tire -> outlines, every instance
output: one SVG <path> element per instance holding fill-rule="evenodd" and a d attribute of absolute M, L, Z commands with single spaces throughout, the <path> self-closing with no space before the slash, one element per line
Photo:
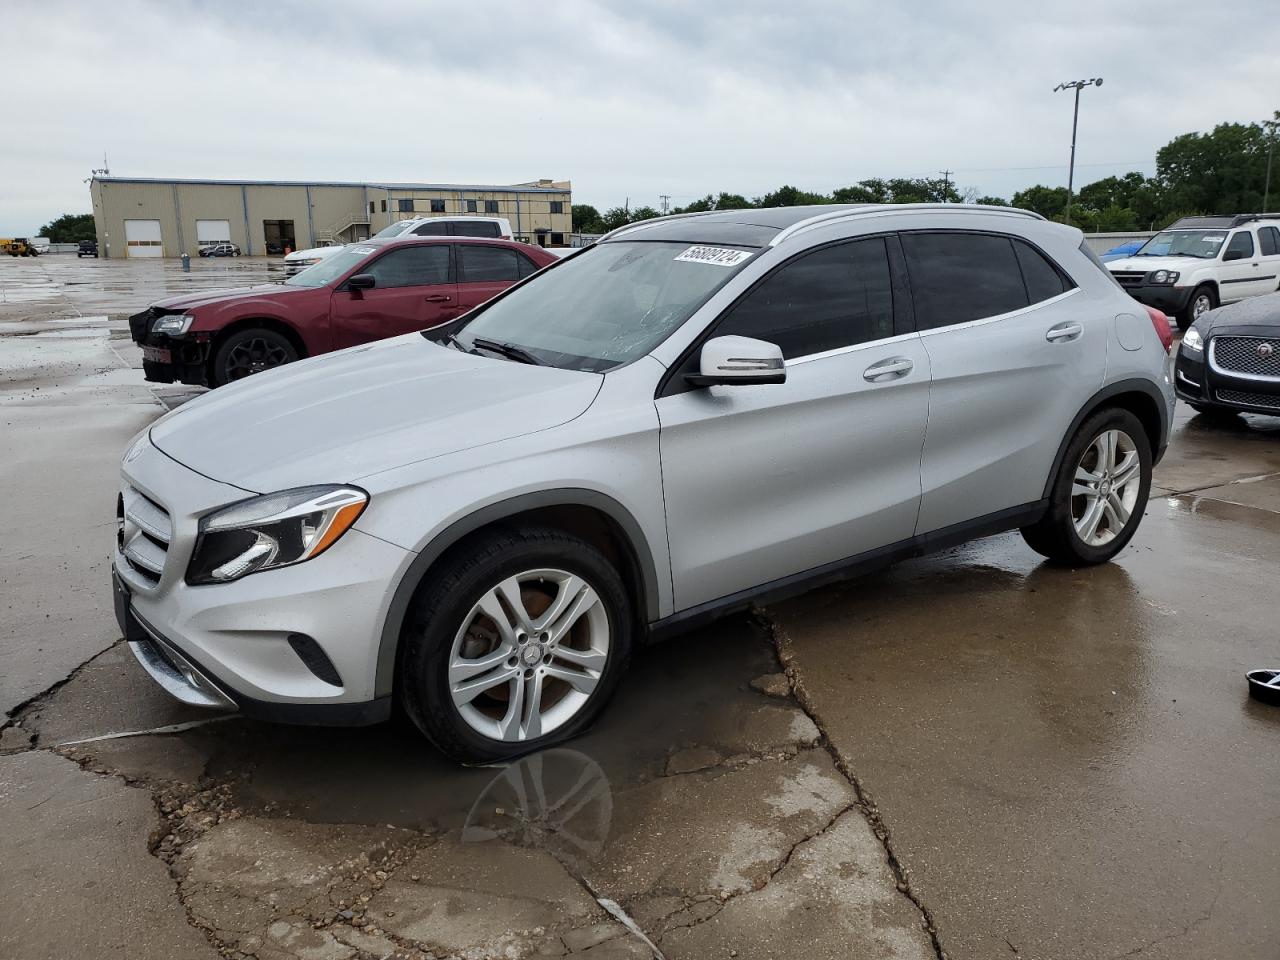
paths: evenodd
<path fill-rule="evenodd" d="M 1057 563 L 1074 566 L 1099 564 L 1110 560 L 1125 547 L 1138 528 L 1149 496 L 1152 472 L 1151 444 L 1139 419 L 1129 411 L 1109 407 L 1088 417 L 1069 443 L 1051 488 L 1049 509 L 1039 522 L 1020 531 L 1029 547 Z M 1104 471 L 1097 469 L 1106 449 L 1098 443 L 1110 435 L 1118 441 L 1112 465 Z M 1091 537 L 1085 539 L 1090 508 L 1102 499 Z M 1136 464 L 1137 472 L 1129 481 L 1113 484 L 1111 476 L 1128 474 L 1126 463 Z M 1098 480 L 1075 482 L 1078 467 L 1098 476 Z M 1104 491 L 1102 498 L 1072 492 L 1083 488 Z"/>
<path fill-rule="evenodd" d="M 1204 283 L 1193 291 L 1186 305 L 1176 315 L 1177 324 L 1180 330 L 1185 332 L 1199 316 L 1207 310 L 1215 308 L 1218 304 L 1218 299 L 1213 287 Z"/>
<path fill-rule="evenodd" d="M 418 590 L 410 609 L 397 671 L 397 693 L 410 720 L 444 753 L 463 762 L 482 763 L 506 760 L 572 738 L 587 728 L 603 709 L 628 665 L 635 626 L 631 600 L 618 571 L 593 545 L 562 532 L 545 528 L 514 528 L 469 539 L 447 554 Z M 564 602 L 568 619 L 549 623 L 552 643 L 543 647 L 540 618 Z M 497 656 L 492 666 L 468 673 L 462 664 Z M 455 688 L 458 682 L 472 682 L 483 690 L 470 699 Z M 515 597 L 533 630 L 524 631 L 508 597 Z M 514 579 L 521 588 L 497 600 L 499 589 Z M 533 690 L 541 690 L 536 720 L 528 708 Z M 578 610 L 584 587 L 594 592 L 595 601 Z M 481 610 L 481 602 L 506 620 L 502 625 Z M 578 677 L 573 686 L 553 673 Z M 562 642 L 554 643 L 554 634 L 562 629 Z"/>
<path fill-rule="evenodd" d="M 237 331 L 222 341 L 215 352 L 211 370 L 210 382 L 212 386 L 217 387 L 259 372 L 299 360 L 298 351 L 284 335 L 272 330 L 261 328 L 249 328 Z"/>

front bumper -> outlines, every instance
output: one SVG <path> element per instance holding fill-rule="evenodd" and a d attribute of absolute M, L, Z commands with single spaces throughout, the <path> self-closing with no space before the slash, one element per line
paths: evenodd
<path fill-rule="evenodd" d="M 1138 302 L 1154 307 L 1171 316 L 1180 312 L 1187 306 L 1193 288 L 1168 285 L 1158 285 L 1144 284 L 1131 286 L 1122 284 L 1124 290 Z"/>
<path fill-rule="evenodd" d="M 144 350 L 143 368 L 145 379 L 150 382 L 165 383 L 179 382 L 199 386 L 208 386 L 209 360 L 212 347 L 212 335 L 207 332 L 196 331 L 180 337 L 151 333 L 152 322 L 165 312 L 149 308 L 129 317 L 130 338 Z M 161 359 L 155 355 L 157 351 L 167 353 L 168 359 Z"/>
<path fill-rule="evenodd" d="M 116 618 L 141 665 L 160 685 L 182 701 L 281 722 L 356 725 L 379 722 L 389 714 L 390 698 L 376 694 L 375 685 L 381 631 L 393 590 L 414 556 L 410 552 L 353 528 L 322 556 L 298 565 L 259 573 L 225 584 L 190 586 L 184 579 L 203 514 L 245 497 L 249 492 L 201 477 L 167 457 L 144 438 L 123 468 L 127 504 L 142 499 L 168 516 L 167 544 L 149 537 L 158 548 L 150 554 L 159 573 L 148 575 L 127 558 L 118 540 L 113 560 Z M 126 518 L 121 540 L 138 535 Z M 152 531 L 166 526 L 151 510 Z"/>
<path fill-rule="evenodd" d="M 1180 346 L 1175 360 L 1174 381 L 1177 397 L 1199 408 L 1259 413 L 1280 416 L 1280 379 L 1235 376 L 1211 365 L 1207 360 L 1208 351 L 1197 353 L 1188 352 Z"/>

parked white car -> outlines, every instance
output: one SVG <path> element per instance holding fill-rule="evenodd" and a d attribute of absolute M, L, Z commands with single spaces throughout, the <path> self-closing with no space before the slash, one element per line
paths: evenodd
<path fill-rule="evenodd" d="M 462 236 L 495 239 L 512 239 L 511 223 L 505 218 L 469 216 L 443 216 L 439 217 L 421 217 L 396 221 L 374 235 L 379 238 L 390 238 L 411 234 L 421 236 Z M 328 245 L 294 252 L 284 258 L 286 276 L 290 276 L 335 254 L 342 249 L 342 245 Z"/>
<path fill-rule="evenodd" d="M 1149 240 L 1131 256 L 1106 263 L 1107 268 L 1125 290 L 1140 302 L 1177 317 L 1178 326 L 1185 331 L 1204 313 L 1218 305 L 1275 292 L 1280 286 L 1280 215 L 1252 214 L 1227 217 L 1186 217 Z"/>

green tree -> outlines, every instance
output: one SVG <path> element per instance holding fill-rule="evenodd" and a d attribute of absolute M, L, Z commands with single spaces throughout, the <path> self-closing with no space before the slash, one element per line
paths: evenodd
<path fill-rule="evenodd" d="M 1263 124 L 1220 123 L 1211 133 L 1187 133 L 1175 138 L 1156 153 L 1157 176 L 1164 185 L 1163 213 L 1173 210 L 1194 210 L 1207 214 L 1225 214 L 1258 211 L 1262 205 L 1266 166 L 1267 132 Z"/>
<path fill-rule="evenodd" d="M 571 206 L 572 222 L 572 228 L 574 232 L 583 233 L 601 233 L 601 217 L 599 211 L 594 206 L 587 204 L 575 204 Z"/>
<path fill-rule="evenodd" d="M 976 198 L 973 202 L 979 205 L 1004 206 L 1010 206 L 1009 201 L 1003 198 L 992 196 L 981 196 Z"/>
<path fill-rule="evenodd" d="M 1062 213 L 1066 205 L 1067 191 L 1066 187 L 1051 187 L 1037 185 L 1013 194 L 1011 206 L 1031 210 L 1049 219 L 1057 219 Z"/>
<path fill-rule="evenodd" d="M 634 208 L 630 211 L 629 222 L 636 222 L 656 218 L 662 215 L 658 210 L 649 206 L 643 206 Z"/>
<path fill-rule="evenodd" d="M 94 216 L 90 214 L 65 214 L 40 228 L 39 236 L 48 238 L 51 243 L 77 243 L 82 240 L 93 240 L 96 236 Z"/>
<path fill-rule="evenodd" d="M 824 195 L 801 190 L 793 186 L 785 185 L 754 200 L 754 206 L 761 207 L 784 207 L 804 205 L 827 204 L 832 202 L 831 197 Z"/>

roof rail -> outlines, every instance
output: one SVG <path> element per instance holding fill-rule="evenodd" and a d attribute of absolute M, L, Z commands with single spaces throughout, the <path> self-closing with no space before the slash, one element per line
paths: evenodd
<path fill-rule="evenodd" d="M 665 224 L 677 220 L 694 218 L 721 211 L 697 211 L 685 213 L 662 215 L 645 220 L 633 222 L 616 228 L 600 237 L 596 242 L 603 242 L 629 231 L 644 229 L 659 224 Z"/>
<path fill-rule="evenodd" d="M 1180 218 L 1165 229 L 1192 229 L 1196 228 L 1213 229 L 1227 229 L 1239 226 L 1246 223 L 1263 220 L 1280 220 L 1280 213 L 1251 213 L 1232 215 L 1199 215 Z"/>
<path fill-rule="evenodd" d="M 1280 213 L 1253 213 L 1236 215 L 1233 219 L 1232 226 L 1237 226 L 1244 223 L 1262 220 L 1280 220 Z"/>
<path fill-rule="evenodd" d="M 768 246 L 775 246 L 801 231 L 817 225 L 882 213 L 905 213 L 922 211 L 969 212 L 978 211 L 1017 215 L 1040 220 L 1047 219 L 1035 212 L 1019 208 L 969 204 L 940 203 L 900 204 L 887 203 L 851 205 L 802 220 L 784 229 L 772 238 Z"/>

